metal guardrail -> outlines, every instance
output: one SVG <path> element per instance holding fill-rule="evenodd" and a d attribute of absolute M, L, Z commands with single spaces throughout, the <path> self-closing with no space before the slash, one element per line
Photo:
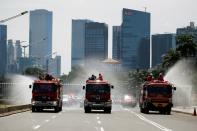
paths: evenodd
<path fill-rule="evenodd" d="M 10 83 L 0 83 L 0 99 L 4 99 L 8 98 L 9 94 L 9 91 L 12 86 L 12 84 Z"/>
<path fill-rule="evenodd" d="M 32 91 L 28 89 L 30 88 L 28 88 L 30 83 L 25 83 L 25 82 L 23 83 L 0 83 L 0 101 L 18 101 L 18 104 L 21 99 L 22 101 L 22 96 L 23 98 L 26 93 L 27 95 L 27 91 L 30 92 Z"/>

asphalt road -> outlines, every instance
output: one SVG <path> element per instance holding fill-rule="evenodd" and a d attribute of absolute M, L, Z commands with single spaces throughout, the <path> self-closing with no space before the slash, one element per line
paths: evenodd
<path fill-rule="evenodd" d="M 197 117 L 176 113 L 172 113 L 172 115 L 163 115 L 153 112 L 149 114 L 144 114 L 140 113 L 138 108 L 124 108 L 118 105 L 115 105 L 111 114 L 107 114 L 100 112 L 96 111 L 92 113 L 85 114 L 82 108 L 75 107 L 71 108 L 64 107 L 62 112 L 54 113 L 50 111 L 34 113 L 30 111 L 0 118 L 0 131 L 36 131 L 34 130 L 41 131 L 99 131 L 156 131 L 197 131 Z"/>

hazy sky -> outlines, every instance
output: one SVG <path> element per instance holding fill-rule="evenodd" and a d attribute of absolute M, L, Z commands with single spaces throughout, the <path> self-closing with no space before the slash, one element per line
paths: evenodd
<path fill-rule="evenodd" d="M 71 50 L 71 19 L 88 19 L 100 22 L 104 22 L 108 24 L 109 28 L 109 55 L 111 58 L 112 28 L 113 25 L 120 25 L 122 20 L 121 12 L 122 8 L 126 8 L 139 10 L 144 11 L 144 7 L 147 7 L 147 12 L 151 12 L 151 34 L 169 32 L 175 33 L 177 27 L 184 27 L 188 25 L 190 21 L 197 22 L 197 0 L 0 0 L 0 20 L 4 19 L 8 17 L 13 16 L 26 10 L 45 9 L 53 11 L 53 52 L 58 52 L 58 54 L 62 56 L 62 72 L 66 73 L 70 70 Z M 8 39 L 15 39 L 24 40 L 29 41 L 29 14 L 24 16 L 19 17 L 4 24 L 8 24 Z"/>

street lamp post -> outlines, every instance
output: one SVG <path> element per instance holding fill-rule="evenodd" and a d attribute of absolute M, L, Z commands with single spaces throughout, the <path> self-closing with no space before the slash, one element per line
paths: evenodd
<path fill-rule="evenodd" d="M 25 56 L 25 49 L 29 46 L 27 45 L 23 45 L 22 47 L 24 48 L 24 53 L 23 51 L 24 54 L 24 58 Z"/>

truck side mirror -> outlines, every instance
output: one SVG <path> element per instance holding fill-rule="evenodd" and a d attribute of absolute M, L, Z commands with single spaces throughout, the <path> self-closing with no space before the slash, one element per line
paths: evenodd
<path fill-rule="evenodd" d="M 83 86 L 83 91 L 85 88 L 85 86 Z"/>
<path fill-rule="evenodd" d="M 32 87 L 32 85 L 29 85 L 30 90 Z"/>
<path fill-rule="evenodd" d="M 111 88 L 114 89 L 114 87 L 115 86 L 111 85 Z"/>
<path fill-rule="evenodd" d="M 176 90 L 176 87 L 172 88 L 175 90 Z"/>

